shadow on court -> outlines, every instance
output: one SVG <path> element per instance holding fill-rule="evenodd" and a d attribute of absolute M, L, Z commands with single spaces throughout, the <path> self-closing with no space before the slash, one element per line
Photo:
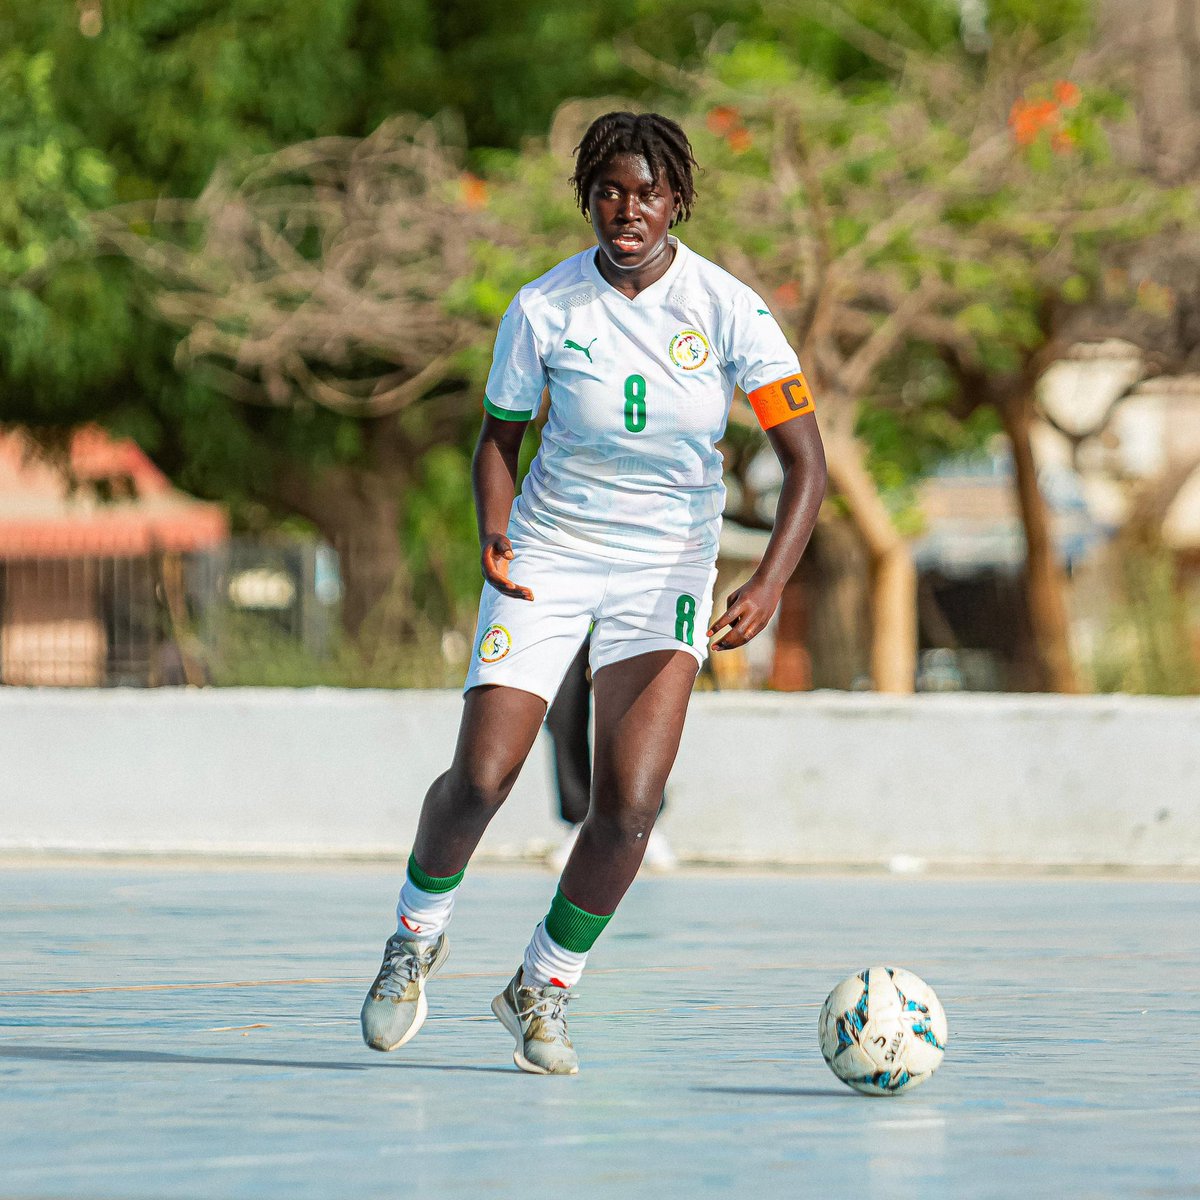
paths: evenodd
<path fill-rule="evenodd" d="M 0 1058 L 86 1063 L 267 1067 L 358 1072 L 381 1069 L 392 1070 L 497 1073 L 516 1076 L 519 1072 L 514 1068 L 469 1065 L 416 1063 L 392 1061 L 353 1063 L 192 1055 L 132 1050 L 99 1050 L 63 1047 L 46 1047 L 16 1044 L 0 1047 Z"/>
<path fill-rule="evenodd" d="M 699 1093 L 721 1094 L 735 1096 L 756 1096 L 806 1098 L 831 1098 L 841 1100 L 853 1100 L 854 1096 L 847 1092 L 831 1089 L 772 1087 L 693 1087 L 691 1091 Z"/>
<path fill-rule="evenodd" d="M 212 1066 L 217 1065 L 348 1071 L 368 1070 L 368 1065 L 309 1061 L 298 1061 L 226 1057 L 213 1057 L 130 1050 L 97 1050 L 60 1047 L 42 1047 L 17 1044 L 12 1046 L 0 1046 L 0 1058 L 30 1059 L 47 1061 L 89 1063 L 185 1065 Z"/>

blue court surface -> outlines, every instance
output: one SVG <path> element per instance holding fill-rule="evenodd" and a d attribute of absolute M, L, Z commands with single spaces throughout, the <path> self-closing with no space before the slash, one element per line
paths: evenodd
<path fill-rule="evenodd" d="M 689 872 L 640 880 L 597 948 L 570 1015 L 583 1072 L 576 1078 L 527 1077 L 513 1067 L 510 1040 L 488 1010 L 553 893 L 554 877 L 536 869 L 471 868 L 460 898 L 447 968 L 430 986 L 431 1018 L 413 1043 L 387 1056 L 362 1046 L 356 1014 L 387 937 L 401 865 L 41 863 L 0 865 L 0 1197 L 14 1198 L 428 1197 L 891 1197 L 1200 1197 L 1200 890 L 1192 880 L 1060 877 L 959 878 Z M 909 966 L 936 987 L 951 1020 L 945 1065 L 925 1086 L 898 1097 L 862 1098 L 833 1079 L 816 1048 L 815 1018 L 828 989 L 853 970 L 879 962 Z"/>

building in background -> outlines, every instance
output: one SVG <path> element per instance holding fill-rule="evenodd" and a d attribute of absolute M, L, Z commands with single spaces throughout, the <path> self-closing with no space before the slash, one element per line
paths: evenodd
<path fill-rule="evenodd" d="M 223 508 L 179 493 L 134 442 L 114 439 L 96 427 L 77 430 L 59 459 L 44 452 L 20 431 L 0 432 L 0 683 L 31 686 L 153 685 L 166 682 L 193 682 L 178 633 L 188 618 L 188 565 L 218 552 L 229 540 L 228 518 Z"/>
<path fill-rule="evenodd" d="M 1023 598 L 1021 578 L 1025 565 L 1025 535 L 1018 508 L 1011 455 L 1004 440 L 998 438 L 990 454 L 966 460 L 951 459 L 920 484 L 916 498 L 925 526 L 911 548 L 918 574 L 919 690 L 1023 691 L 1036 689 L 1036 652 Z M 1095 561 L 1117 530 L 1100 523 L 1090 510 L 1079 475 L 1067 464 L 1046 464 L 1039 468 L 1039 485 L 1048 507 L 1054 548 L 1068 581 L 1073 581 L 1082 567 Z"/>

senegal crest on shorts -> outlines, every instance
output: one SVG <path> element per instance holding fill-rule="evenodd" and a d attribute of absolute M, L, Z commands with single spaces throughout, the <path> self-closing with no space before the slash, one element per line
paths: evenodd
<path fill-rule="evenodd" d="M 488 664 L 498 661 L 506 656 L 512 648 L 512 639 L 510 633 L 503 625 L 493 624 L 485 632 L 479 644 L 478 655 L 481 662 Z"/>
<path fill-rule="evenodd" d="M 709 345 L 703 334 L 694 329 L 683 329 L 671 338 L 668 350 L 669 357 L 676 366 L 687 371 L 696 370 L 706 362 L 710 351 Z"/>

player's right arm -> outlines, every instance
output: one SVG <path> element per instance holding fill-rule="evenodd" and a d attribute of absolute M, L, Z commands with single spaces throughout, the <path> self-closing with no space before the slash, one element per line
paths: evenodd
<path fill-rule="evenodd" d="M 514 557 L 511 543 L 505 532 L 515 493 L 519 451 L 529 420 L 507 420 L 486 413 L 473 459 L 472 476 L 481 549 L 481 566 L 486 582 L 506 595 L 533 601 L 531 590 L 508 580 L 508 562 Z"/>
<path fill-rule="evenodd" d="M 533 592 L 508 579 L 508 564 L 514 554 L 506 532 L 516 488 L 519 450 L 526 430 L 539 404 L 547 377 L 538 339 L 518 294 L 512 301 L 499 325 L 484 400 L 485 414 L 473 462 L 473 483 L 481 550 L 481 565 L 486 582 L 506 595 L 532 601 Z"/>

